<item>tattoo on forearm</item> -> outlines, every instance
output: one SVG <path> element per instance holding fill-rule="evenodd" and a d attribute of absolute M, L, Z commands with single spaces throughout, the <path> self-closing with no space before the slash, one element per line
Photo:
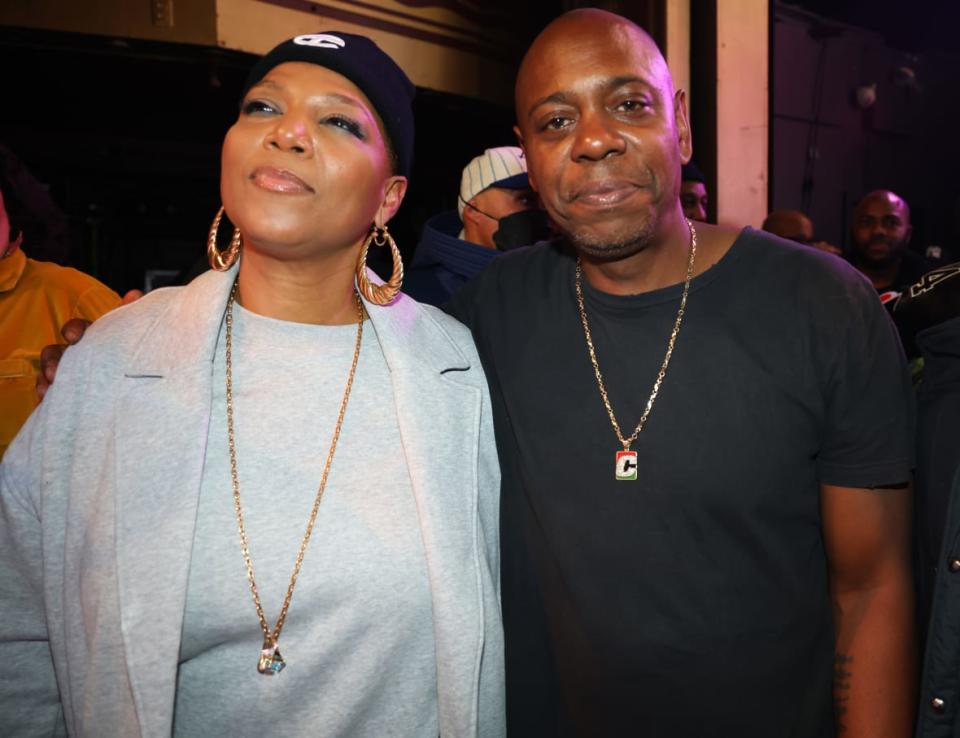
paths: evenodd
<path fill-rule="evenodd" d="M 836 735 L 843 735 L 846 731 L 845 721 L 849 696 L 853 657 L 845 654 L 835 653 L 833 693 L 836 724 Z"/>

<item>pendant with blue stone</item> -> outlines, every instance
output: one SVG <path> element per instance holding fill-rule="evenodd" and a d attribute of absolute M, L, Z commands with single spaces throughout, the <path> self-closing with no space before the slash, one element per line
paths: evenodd
<path fill-rule="evenodd" d="M 272 676 L 277 674 L 285 668 L 285 662 L 279 650 L 279 646 L 276 640 L 269 636 L 264 639 L 263 647 L 257 668 L 260 673 L 266 676 Z"/>

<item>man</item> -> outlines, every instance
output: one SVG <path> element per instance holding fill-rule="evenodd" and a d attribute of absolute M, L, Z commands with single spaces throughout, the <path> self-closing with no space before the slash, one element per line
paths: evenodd
<path fill-rule="evenodd" d="M 890 322 L 867 284 L 841 261 L 756 234 L 703 225 L 689 228 L 679 205 L 680 165 L 692 154 L 684 92 L 676 92 L 661 54 L 646 33 L 618 15 L 581 9 L 558 18 L 537 38 L 521 65 L 516 90 L 519 135 L 528 160 L 530 181 L 565 238 L 499 257 L 448 308 L 472 328 L 490 385 L 502 474 L 503 615 L 507 642 L 508 731 L 519 736 L 817 737 L 835 735 L 833 707 L 847 736 L 907 736 L 913 711 L 912 595 L 907 538 L 909 527 L 907 401 L 909 387 Z"/>
<path fill-rule="evenodd" d="M 910 285 L 918 281 L 932 266 L 924 258 L 908 249 L 912 230 L 909 206 L 903 198 L 888 190 L 876 190 L 865 195 L 857 204 L 854 210 L 851 234 L 851 248 L 847 258 L 860 271 L 871 280 L 878 293 L 892 297 L 897 295 Z"/>
<path fill-rule="evenodd" d="M 477 274 L 504 251 L 534 243 L 546 235 L 546 220 L 529 185 L 525 158 L 520 148 L 507 146 L 488 149 L 471 161 L 463 170 L 456 214 L 452 211 L 439 214 L 427 221 L 403 290 L 419 301 L 437 305 L 445 303 L 464 283 Z"/>
<path fill-rule="evenodd" d="M 834 736 L 908 736 L 914 706 L 907 397 L 909 385 L 892 327 L 869 286 L 841 261 L 755 233 L 686 222 L 679 197 L 681 164 L 692 154 L 684 92 L 675 92 L 665 61 L 650 38 L 630 22 L 601 10 L 577 10 L 556 19 L 535 41 L 521 65 L 516 87 L 517 131 L 527 157 L 530 182 L 565 238 L 498 258 L 453 300 L 450 310 L 471 326 L 490 382 L 502 472 L 503 611 L 507 646 L 508 730 L 516 736 Z"/>
<path fill-rule="evenodd" d="M 707 222 L 707 209 L 709 202 L 705 176 L 697 166 L 690 161 L 682 165 L 681 173 L 680 199 L 683 210 L 684 216 L 692 220 L 700 222 Z"/>
<path fill-rule="evenodd" d="M 838 256 L 842 253 L 840 249 L 824 241 L 815 241 L 813 224 L 809 217 L 801 211 L 792 209 L 777 209 L 768 214 L 760 229 L 786 239 L 807 245 Z"/>

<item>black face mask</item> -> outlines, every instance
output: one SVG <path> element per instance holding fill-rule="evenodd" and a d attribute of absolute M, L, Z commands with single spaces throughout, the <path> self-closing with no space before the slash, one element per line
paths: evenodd
<path fill-rule="evenodd" d="M 547 213 L 540 209 L 529 209 L 516 212 L 498 219 L 499 228 L 493 235 L 493 240 L 498 250 L 503 251 L 508 251 L 533 244 L 550 237 L 551 233 Z"/>

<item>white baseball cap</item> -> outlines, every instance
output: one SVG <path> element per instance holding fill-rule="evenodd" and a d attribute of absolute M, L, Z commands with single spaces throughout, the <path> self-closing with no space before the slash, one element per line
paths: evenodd
<path fill-rule="evenodd" d="M 519 147 L 506 146 L 488 149 L 471 161 L 463 170 L 458 203 L 458 212 L 462 218 L 464 205 L 477 195 L 490 187 L 498 187 L 508 189 L 521 189 L 529 186 L 526 161 L 523 151 Z"/>

